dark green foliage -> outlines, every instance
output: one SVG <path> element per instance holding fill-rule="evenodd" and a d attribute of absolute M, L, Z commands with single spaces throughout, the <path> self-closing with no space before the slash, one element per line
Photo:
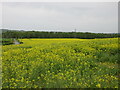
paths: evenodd
<path fill-rule="evenodd" d="M 118 34 L 113 34 L 109 33 L 111 34 L 96 33 L 92 33 L 86 32 L 87 33 L 77 32 L 47 32 L 33 31 L 22 31 L 8 30 L 7 31 L 1 30 L 3 31 L 2 34 L 2 38 L 76 38 L 87 39 L 102 38 L 112 38 L 119 37 Z"/>

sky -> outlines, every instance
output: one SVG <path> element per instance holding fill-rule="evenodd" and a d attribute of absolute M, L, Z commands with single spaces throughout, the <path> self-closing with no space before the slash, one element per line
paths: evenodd
<path fill-rule="evenodd" d="M 77 32 L 84 32 L 103 33 L 117 33 L 118 31 L 118 3 L 116 2 L 6 2 L 2 3 L 2 26 L 0 26 L 0 28 L 7 29 L 24 30 L 28 30 L 33 31 L 31 30 L 46 31 L 53 31 L 70 32 L 74 31 L 76 29 Z"/>

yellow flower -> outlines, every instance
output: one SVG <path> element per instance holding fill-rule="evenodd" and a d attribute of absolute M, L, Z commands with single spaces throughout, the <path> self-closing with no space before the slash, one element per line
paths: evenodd
<path fill-rule="evenodd" d="M 15 80 L 13 77 L 11 80 Z"/>
<path fill-rule="evenodd" d="M 96 87 L 100 88 L 102 86 L 99 84 L 97 84 Z"/>

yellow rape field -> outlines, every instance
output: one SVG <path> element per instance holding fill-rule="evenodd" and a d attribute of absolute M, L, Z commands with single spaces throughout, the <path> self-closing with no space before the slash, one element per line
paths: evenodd
<path fill-rule="evenodd" d="M 118 38 L 107 38 L 105 39 L 21 39 L 19 40 L 23 42 L 23 44 L 15 45 L 8 45 L 2 46 L 2 88 L 118 88 L 118 81 L 120 76 L 118 68 Z"/>

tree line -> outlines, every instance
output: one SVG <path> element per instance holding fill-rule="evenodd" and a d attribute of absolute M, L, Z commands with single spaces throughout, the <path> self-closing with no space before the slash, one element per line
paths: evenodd
<path fill-rule="evenodd" d="M 119 37 L 120 35 L 120 34 L 116 33 L 108 33 L 110 34 L 102 33 L 94 33 L 84 32 L 86 33 L 80 32 L 45 32 L 41 31 L 43 32 L 39 31 L 19 31 L 15 30 L 17 31 L 13 30 L 8 30 L 4 31 L 4 29 L 2 33 L 2 38 L 76 38 L 87 39 L 102 38 L 112 38 Z"/>

